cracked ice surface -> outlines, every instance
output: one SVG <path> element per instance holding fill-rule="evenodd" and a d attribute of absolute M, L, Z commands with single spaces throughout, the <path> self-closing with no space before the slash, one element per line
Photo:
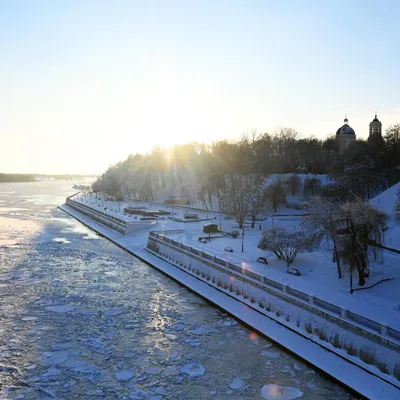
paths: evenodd
<path fill-rule="evenodd" d="M 7 215 L 8 220 L 15 218 L 18 223 L 0 227 L 2 237 L 17 238 L 10 244 L 0 246 L 0 364 L 18 367 L 29 386 L 19 385 L 17 373 L 0 367 L 0 399 L 50 399 L 39 387 L 60 398 L 68 400 L 93 399 L 232 399 L 293 399 L 303 394 L 306 399 L 354 399 L 346 390 L 327 379 L 267 340 L 259 337 L 216 308 L 105 240 L 100 238 L 53 207 L 63 198 L 72 193 L 70 182 L 43 182 L 39 184 L 4 185 L 10 193 L 6 205 L 23 203 L 24 208 Z M 27 234 L 25 221 L 33 221 L 40 228 Z M 276 397 L 264 397 L 274 392 Z"/>

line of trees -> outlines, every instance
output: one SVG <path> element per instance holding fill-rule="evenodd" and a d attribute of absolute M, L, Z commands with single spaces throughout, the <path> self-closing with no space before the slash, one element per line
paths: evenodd
<path fill-rule="evenodd" d="M 12 174 L 0 173 L 0 182 L 31 182 L 35 181 L 35 176 L 32 174 Z"/>
<path fill-rule="evenodd" d="M 221 140 L 208 145 L 200 143 L 178 145 L 169 150 L 157 146 L 151 153 L 131 155 L 125 160 L 109 167 L 93 186 L 94 190 L 114 195 L 119 192 L 136 199 L 150 201 L 171 196 L 187 197 L 190 202 L 201 202 L 204 207 L 211 209 L 217 205 L 222 209 L 223 202 L 227 203 L 226 190 L 241 176 L 256 183 L 263 177 L 273 174 L 291 174 L 292 178 L 287 184 L 291 189 L 293 195 L 297 192 L 301 183 L 295 174 L 303 173 L 318 174 L 328 174 L 334 179 L 334 184 L 322 188 L 325 197 L 338 197 L 345 201 L 348 197 L 367 199 L 389 187 L 400 180 L 400 124 L 388 127 L 384 139 L 368 141 L 358 140 L 351 144 L 345 152 L 340 152 L 334 135 L 322 141 L 312 137 L 300 138 L 297 132 L 290 128 L 283 128 L 273 134 L 249 134 L 236 141 Z M 310 179 L 306 189 L 311 196 L 320 190 L 318 179 Z M 257 183 L 252 190 L 258 191 Z"/>

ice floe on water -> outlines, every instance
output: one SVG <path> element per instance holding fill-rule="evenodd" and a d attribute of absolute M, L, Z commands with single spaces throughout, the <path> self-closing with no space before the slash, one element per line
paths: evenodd
<path fill-rule="evenodd" d="M 265 350 L 264 350 L 260 352 L 260 356 L 265 357 L 271 358 L 274 359 L 280 358 L 280 352 Z"/>
<path fill-rule="evenodd" d="M 240 378 L 239 377 L 235 377 L 233 381 L 231 382 L 229 386 L 231 389 L 236 390 L 243 388 L 245 386 L 245 382 Z"/>
<path fill-rule="evenodd" d="M 60 237 L 55 237 L 57 238 L 53 238 L 53 241 L 58 243 L 63 244 L 71 243 L 71 241 L 66 238 Z"/>
<path fill-rule="evenodd" d="M 61 313 L 66 313 L 75 311 L 75 307 L 71 305 L 55 305 L 51 306 L 47 306 L 46 309 L 47 310 L 52 312 Z"/>
<path fill-rule="evenodd" d="M 191 377 L 197 377 L 201 376 L 205 374 L 205 368 L 202 364 L 194 363 L 189 363 L 180 369 L 181 372 Z"/>
<path fill-rule="evenodd" d="M 119 370 L 115 372 L 115 376 L 117 380 L 122 381 L 127 381 L 131 379 L 135 376 L 135 370 L 133 369 L 126 369 L 124 370 Z"/>
<path fill-rule="evenodd" d="M 300 389 L 293 387 L 289 387 L 281 386 L 273 384 L 264 385 L 261 390 L 261 395 L 263 399 L 268 400 L 290 400 L 297 399 L 303 397 L 304 393 Z"/>

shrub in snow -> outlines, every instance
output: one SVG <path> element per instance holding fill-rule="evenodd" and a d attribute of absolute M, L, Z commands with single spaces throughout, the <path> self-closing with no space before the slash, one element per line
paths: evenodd
<path fill-rule="evenodd" d="M 294 260 L 299 252 L 309 251 L 313 251 L 320 238 L 320 234 L 317 232 L 311 232 L 311 233 L 303 231 L 289 232 L 282 228 L 274 227 L 272 229 L 264 231 L 261 239 L 257 247 L 263 250 L 271 251 L 276 255 L 278 259 L 285 260 L 287 264 L 287 268 Z"/>
<path fill-rule="evenodd" d="M 380 371 L 384 373 L 385 374 L 390 374 L 390 372 L 385 363 L 380 361 L 378 361 L 377 360 L 376 365 Z"/>
<path fill-rule="evenodd" d="M 239 235 L 240 234 L 239 231 L 235 230 L 232 230 L 231 233 L 232 238 L 237 238 Z"/>
<path fill-rule="evenodd" d="M 259 307 L 263 309 L 265 308 L 265 306 L 263 302 L 261 300 L 259 303 Z"/>
<path fill-rule="evenodd" d="M 375 362 L 376 358 L 374 353 L 363 347 L 359 349 L 359 358 L 364 362 L 367 364 L 373 365 Z"/>
<path fill-rule="evenodd" d="M 339 335 L 337 332 L 334 337 L 333 344 L 334 347 L 337 348 L 342 348 L 342 346 Z"/>
<path fill-rule="evenodd" d="M 347 353 L 352 356 L 356 356 L 358 353 L 357 348 L 351 343 L 349 343 L 344 345 L 344 348 Z"/>
<path fill-rule="evenodd" d="M 326 334 L 322 328 L 316 328 L 314 332 L 319 338 L 320 339 L 327 342 L 328 340 L 328 338 Z"/>
<path fill-rule="evenodd" d="M 250 302 L 254 304 L 255 303 L 255 299 L 256 298 L 252 297 L 250 298 Z"/>
<path fill-rule="evenodd" d="M 393 374 L 400 382 L 400 364 L 396 364 L 394 368 Z"/>
<path fill-rule="evenodd" d="M 236 295 L 240 296 L 241 294 L 241 292 L 238 288 L 236 291 Z"/>
<path fill-rule="evenodd" d="M 313 332 L 313 328 L 311 323 L 310 322 L 306 322 L 305 325 L 305 329 L 307 333 L 312 334 Z"/>

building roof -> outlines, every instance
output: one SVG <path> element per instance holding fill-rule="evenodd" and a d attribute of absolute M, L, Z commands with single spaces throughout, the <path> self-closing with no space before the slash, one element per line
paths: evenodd
<path fill-rule="evenodd" d="M 355 135 L 355 131 L 346 123 L 344 125 L 337 130 L 336 135 Z"/>
<path fill-rule="evenodd" d="M 377 117 L 377 114 L 375 114 L 375 118 L 373 120 L 370 124 L 374 123 L 378 122 L 377 123 L 381 124 L 381 123 Z"/>

